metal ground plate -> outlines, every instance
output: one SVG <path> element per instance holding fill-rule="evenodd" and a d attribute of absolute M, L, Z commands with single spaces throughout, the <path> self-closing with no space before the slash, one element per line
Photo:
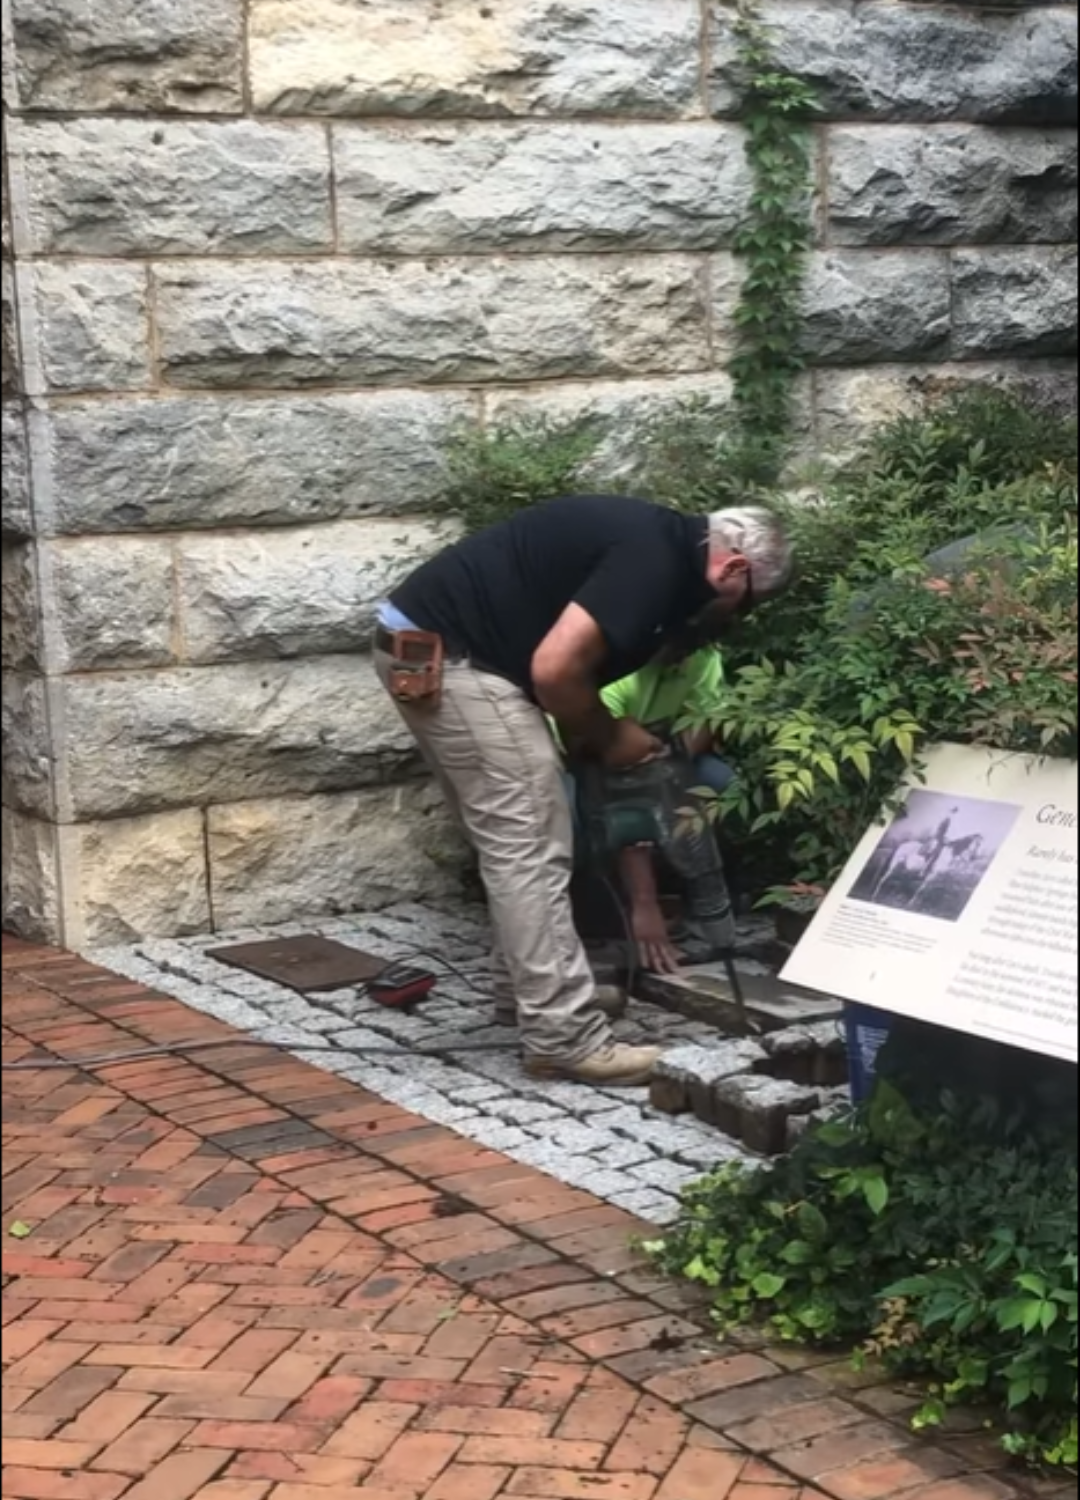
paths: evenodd
<path fill-rule="evenodd" d="M 325 992 L 364 985 L 376 978 L 389 966 L 387 960 L 324 937 L 309 934 L 208 950 L 207 956 L 217 961 L 279 984 L 302 994 Z"/>

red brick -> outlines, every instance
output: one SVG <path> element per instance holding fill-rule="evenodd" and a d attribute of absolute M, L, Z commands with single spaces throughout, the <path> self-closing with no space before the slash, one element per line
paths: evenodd
<path fill-rule="evenodd" d="M 574 1399 L 556 1430 L 556 1436 L 565 1440 L 589 1440 L 612 1444 L 622 1431 L 638 1403 L 639 1395 L 635 1389 L 615 1377 L 600 1372 L 591 1377 L 587 1385 Z"/>
<path fill-rule="evenodd" d="M 829 1493 L 838 1500 L 888 1500 L 921 1485 L 937 1483 L 958 1472 L 962 1466 L 959 1460 L 943 1453 L 928 1449 L 908 1456 L 898 1454 L 864 1462 L 830 1474 L 828 1480 Z"/>
<path fill-rule="evenodd" d="M 746 1463 L 745 1455 L 706 1449 L 688 1449 L 681 1454 L 661 1485 L 655 1500 L 727 1500 Z"/>
<path fill-rule="evenodd" d="M 677 1458 L 684 1444 L 689 1424 L 682 1415 L 667 1405 L 646 1396 L 638 1404 L 623 1433 L 604 1466 L 606 1470 L 641 1472 L 664 1476 Z"/>
<path fill-rule="evenodd" d="M 640 1299 L 625 1296 L 579 1308 L 558 1316 L 544 1319 L 543 1326 L 549 1332 L 576 1344 L 580 1343 L 590 1335 L 597 1334 L 606 1339 L 610 1330 L 626 1330 L 633 1339 L 625 1339 L 620 1332 L 611 1332 L 610 1340 L 613 1354 L 626 1352 L 631 1342 L 634 1347 L 649 1347 L 656 1335 L 650 1332 L 640 1344 L 638 1330 L 649 1327 L 656 1314 L 655 1306 Z"/>
<path fill-rule="evenodd" d="M 5 1465 L 65 1471 L 77 1470 L 85 1465 L 98 1451 L 100 1445 L 92 1442 L 74 1442 L 57 1439 L 40 1440 L 9 1438 L 5 1434 L 3 1456 Z"/>
<path fill-rule="evenodd" d="M 332 1373 L 384 1380 L 405 1379 L 451 1384 L 460 1377 L 464 1370 L 464 1362 L 444 1359 L 372 1351 L 343 1357 Z"/>
<path fill-rule="evenodd" d="M 4 1468 L 3 1479 L 5 1500 L 116 1500 L 129 1484 L 129 1478 L 117 1475 L 80 1473 L 64 1474 L 49 1470 L 13 1468 Z M 149 1500 L 145 1494 L 141 1500 Z"/>
<path fill-rule="evenodd" d="M 539 1500 L 600 1500 L 601 1495 L 604 1500 L 653 1500 L 657 1487 L 657 1480 L 649 1475 L 639 1474 L 634 1475 L 626 1474 L 613 1475 L 609 1483 L 599 1486 L 595 1472 L 578 1473 L 542 1468 L 525 1468 L 517 1471 L 506 1487 L 505 1495 L 535 1497 Z"/>
<path fill-rule="evenodd" d="M 874 1458 L 907 1445 L 911 1435 L 881 1422 L 864 1422 L 857 1425 L 823 1435 L 806 1443 L 782 1448 L 772 1455 L 780 1467 L 805 1480 L 817 1480 L 839 1469 L 847 1468 L 865 1459 Z"/>
<path fill-rule="evenodd" d="M 3 1252 L 0 1258 L 4 1275 L 19 1278 L 31 1277 L 60 1279 L 85 1277 L 94 1268 L 89 1262 L 51 1257 L 28 1251 L 8 1251 Z"/>
<path fill-rule="evenodd" d="M 165 1398 L 155 1410 L 156 1415 L 183 1420 L 200 1420 L 251 1423 L 272 1423 L 281 1416 L 287 1405 L 284 1400 L 269 1398 L 253 1398 L 241 1395 L 216 1398 L 212 1397 L 175 1394 Z"/>
<path fill-rule="evenodd" d="M 99 1395 L 113 1385 L 124 1372 L 118 1367 L 94 1368 L 83 1365 L 67 1370 L 27 1403 L 26 1412 L 31 1415 L 43 1415 L 72 1420 Z M 59 1346 L 65 1348 L 79 1346 Z"/>
<path fill-rule="evenodd" d="M 202 1370 L 212 1357 L 212 1351 L 177 1345 L 144 1343 L 128 1345 L 117 1343 L 109 1343 L 103 1347 L 93 1350 L 83 1360 L 85 1366 L 101 1365 L 197 1371 Z"/>
<path fill-rule="evenodd" d="M 488 1408 L 462 1405 L 432 1408 L 424 1413 L 417 1423 L 418 1429 L 454 1433 L 471 1438 L 494 1437 L 505 1439 L 536 1439 L 550 1436 L 555 1418 L 549 1414 L 506 1408 Z M 470 1463 L 476 1461 L 463 1457 L 462 1462 Z"/>
<path fill-rule="evenodd" d="M 553 1438 L 478 1436 L 467 1441 L 459 1456 L 462 1463 L 508 1464 L 582 1471 L 599 1469 L 606 1452 L 606 1445 L 600 1442 L 576 1441 L 563 1441 Z"/>
<path fill-rule="evenodd" d="M 588 1377 L 589 1369 L 588 1365 L 554 1364 L 536 1362 L 528 1376 L 515 1386 L 507 1404 L 516 1408 L 536 1411 L 562 1413 L 574 1398 Z"/>
<path fill-rule="evenodd" d="M 399 1437 L 365 1481 L 365 1487 L 377 1490 L 381 1487 L 389 1491 L 410 1489 L 422 1492 L 441 1475 L 462 1448 L 463 1439 L 457 1435 L 428 1432 L 411 1432 Z"/>
<path fill-rule="evenodd" d="M 732 1439 L 752 1452 L 767 1453 L 856 1424 L 864 1418 L 858 1409 L 839 1400 L 827 1399 L 772 1410 L 752 1421 L 732 1427 L 728 1432 Z M 767 1386 L 763 1393 L 767 1398 Z"/>
<path fill-rule="evenodd" d="M 450 1466 L 426 1493 L 425 1500 L 494 1500 L 502 1491 L 504 1485 L 510 1474 L 510 1469 L 477 1465 L 460 1465 L 456 1463 Z"/>
<path fill-rule="evenodd" d="M 336 1423 L 356 1410 L 372 1388 L 372 1382 L 356 1378 L 344 1377 L 329 1377 L 317 1381 L 288 1412 L 288 1419 L 300 1423 Z"/>
<path fill-rule="evenodd" d="M 314 1452 L 321 1447 L 324 1436 L 319 1428 L 281 1422 L 257 1423 L 203 1421 L 195 1430 L 190 1440 L 193 1446 L 207 1448 L 223 1448 L 231 1450 L 272 1451 L 291 1453 Z"/>
<path fill-rule="evenodd" d="M 987 1476 L 976 1476 L 950 1480 L 911 1492 L 904 1500 L 1016 1500 L 1016 1492 L 1012 1487 Z"/>
<path fill-rule="evenodd" d="M 95 1460 L 93 1467 L 108 1471 L 127 1474 L 135 1478 L 142 1478 L 161 1460 L 174 1450 L 190 1433 L 194 1424 L 190 1421 L 168 1420 L 154 1416 L 138 1420 Z"/>
<path fill-rule="evenodd" d="M 491 1384 L 443 1382 L 407 1379 L 395 1379 L 384 1382 L 380 1388 L 380 1399 L 389 1403 L 431 1408 L 459 1406 L 463 1403 L 470 1406 L 497 1407 L 506 1399 L 506 1387 Z"/>
<path fill-rule="evenodd" d="M 124 1373 L 119 1383 L 121 1389 L 152 1392 L 159 1395 L 171 1394 L 196 1396 L 204 1400 L 226 1399 L 242 1391 L 250 1378 L 239 1372 L 197 1371 L 131 1368 Z"/>
<path fill-rule="evenodd" d="M 361 1490 L 355 1485 L 327 1487 L 301 1483 L 285 1483 L 277 1486 L 273 1493 L 273 1500 L 356 1500 Z M 395 1487 L 392 1491 L 381 1486 L 375 1491 L 365 1482 L 362 1487 L 363 1500 L 416 1500 L 417 1492 L 415 1488 L 402 1489 Z"/>
<path fill-rule="evenodd" d="M 701 1330 L 674 1317 L 652 1316 L 626 1326 L 586 1335 L 573 1340 L 575 1348 L 591 1360 L 607 1360 L 619 1355 L 641 1350 L 653 1350 L 658 1344 L 677 1339 L 702 1340 Z M 642 1311 L 653 1311 L 646 1304 L 642 1304 Z"/>
<path fill-rule="evenodd" d="M 660 1399 L 679 1405 L 698 1400 L 754 1381 L 773 1378 L 778 1374 L 776 1364 L 755 1354 L 743 1353 L 701 1365 L 659 1376 L 646 1382 L 647 1389 Z"/>
<path fill-rule="evenodd" d="M 193 1450 L 174 1454 L 155 1467 L 153 1472 L 125 1493 L 124 1500 L 189 1500 L 211 1480 L 217 1477 L 225 1462 L 225 1456 L 218 1450 L 203 1451 Z"/>
<path fill-rule="evenodd" d="M 76 1420 L 63 1429 L 62 1436 L 67 1440 L 96 1442 L 99 1447 L 116 1440 L 154 1404 L 155 1395 L 114 1390 L 105 1392 L 83 1409 Z"/>
<path fill-rule="evenodd" d="M 244 1332 L 232 1342 L 214 1362 L 211 1368 L 215 1370 L 236 1371 L 256 1375 L 263 1371 L 296 1341 L 296 1333 L 290 1330 L 266 1329 L 259 1328 Z"/>
<path fill-rule="evenodd" d="M 327 1487 L 355 1485 L 371 1470 L 368 1462 L 327 1456 L 323 1454 L 291 1454 L 268 1452 L 244 1451 L 237 1456 L 227 1471 L 228 1477 Z"/>
<path fill-rule="evenodd" d="M 46 1317 L 25 1317 L 11 1325 L 4 1336 L 3 1344 L 5 1361 L 12 1364 L 28 1355 L 42 1343 L 53 1337 L 63 1329 L 64 1321 Z"/>
<path fill-rule="evenodd" d="M 347 1420 L 327 1442 L 324 1450 L 327 1454 L 376 1462 L 385 1455 L 417 1415 L 417 1407 L 379 1401 L 368 1403 Z"/>
<path fill-rule="evenodd" d="M 271 1486 L 269 1482 L 224 1479 L 215 1481 L 201 1489 L 194 1495 L 194 1500 L 264 1500 L 269 1494 Z"/>
<path fill-rule="evenodd" d="M 451 1358 L 471 1361 L 479 1355 L 494 1334 L 500 1320 L 498 1313 L 490 1314 L 458 1314 L 443 1321 L 424 1345 L 425 1356 Z"/>

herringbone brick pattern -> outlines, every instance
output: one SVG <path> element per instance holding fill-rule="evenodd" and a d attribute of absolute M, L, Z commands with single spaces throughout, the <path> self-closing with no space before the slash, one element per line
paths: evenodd
<path fill-rule="evenodd" d="M 92 1067 L 4 1074 L 4 1500 L 344 1500 L 360 1492 L 368 1500 L 807 1500 L 824 1492 L 840 1500 L 1007 1500 L 1021 1492 L 1000 1477 L 962 1477 L 966 1462 L 953 1451 L 913 1448 L 905 1429 L 756 1351 L 718 1348 L 676 1292 L 643 1273 L 627 1240 L 634 1221 L 287 1057 L 248 1046 Z M 228 1037 L 226 1030 L 80 961 L 5 941 L 4 1060 L 50 1055 L 72 1059 L 195 1035 Z"/>

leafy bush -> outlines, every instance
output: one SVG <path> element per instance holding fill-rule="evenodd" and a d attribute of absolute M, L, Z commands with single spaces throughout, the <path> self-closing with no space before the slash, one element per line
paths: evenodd
<path fill-rule="evenodd" d="M 725 421 L 708 402 L 698 398 L 682 402 L 644 422 L 640 435 L 641 456 L 635 478 L 638 492 L 687 513 L 706 513 L 761 497 L 776 480 L 776 442 L 769 436 Z"/>
<path fill-rule="evenodd" d="M 792 593 L 756 612 L 728 649 L 728 687 L 714 722 L 740 775 L 717 808 L 756 874 L 757 883 L 828 886 L 925 741 L 949 740 L 1074 757 L 1077 751 L 1077 493 L 1074 424 L 1029 409 L 1008 394 L 981 391 L 957 397 L 920 419 L 905 419 L 885 429 L 814 498 L 785 506 L 800 549 L 801 577 Z M 934 550 L 976 532 L 984 536 L 949 577 L 934 578 L 923 560 Z"/>
<path fill-rule="evenodd" d="M 1077 1461 L 1077 1143 L 1063 1112 L 1050 1124 L 1010 1102 L 1008 1117 L 992 1099 L 960 1098 L 947 1090 L 932 1103 L 909 1103 L 912 1090 L 881 1081 L 871 1102 L 847 1117 L 806 1135 L 787 1158 L 758 1171 L 730 1164 L 687 1192 L 681 1219 L 666 1240 L 649 1247 L 666 1269 L 712 1289 L 720 1327 L 758 1322 L 779 1339 L 821 1345 L 858 1342 L 893 1375 L 921 1377 L 930 1392 L 915 1426 L 935 1425 L 958 1401 L 993 1409 L 1007 1420 L 1006 1448 L 1069 1467 Z M 925 1074 L 926 1038 L 918 1053 Z"/>
<path fill-rule="evenodd" d="M 599 434 L 591 425 L 578 422 L 554 422 L 541 419 L 511 420 L 482 430 L 470 425 L 459 429 L 450 445 L 448 481 L 441 509 L 460 521 L 469 533 L 503 521 L 521 509 L 564 494 L 575 492 L 580 486 L 581 475 L 599 447 Z"/>

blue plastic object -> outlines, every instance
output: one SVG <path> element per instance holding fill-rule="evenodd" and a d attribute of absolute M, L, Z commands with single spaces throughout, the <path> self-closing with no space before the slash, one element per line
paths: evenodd
<path fill-rule="evenodd" d="M 844 1018 L 850 1089 L 853 1104 L 863 1103 L 872 1091 L 876 1076 L 878 1055 L 888 1039 L 894 1023 L 893 1015 L 856 1003 L 847 1003 L 845 1007 Z"/>

